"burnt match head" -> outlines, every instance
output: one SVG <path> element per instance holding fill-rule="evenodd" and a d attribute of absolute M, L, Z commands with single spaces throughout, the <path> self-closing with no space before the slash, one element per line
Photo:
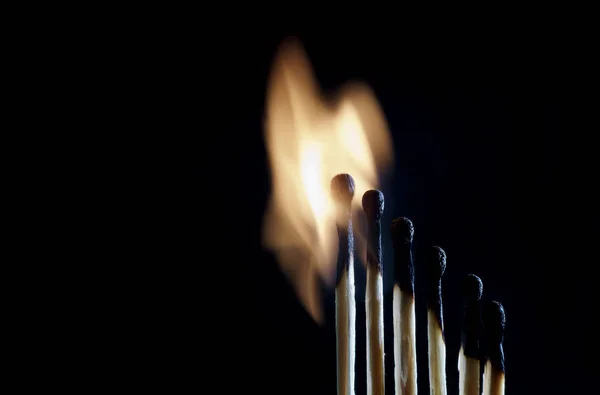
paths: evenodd
<path fill-rule="evenodd" d="M 339 205 L 345 205 L 349 206 L 353 198 L 355 191 L 355 184 L 353 178 L 348 174 L 338 174 L 332 178 L 330 185 L 331 192 L 333 200 Z"/>
<path fill-rule="evenodd" d="M 391 229 L 392 243 L 397 244 L 412 243 L 414 234 L 414 227 L 411 221 L 407 218 L 403 217 L 399 217 L 392 221 Z"/>
<path fill-rule="evenodd" d="M 384 208 L 384 196 L 382 192 L 378 190 L 369 190 L 364 193 L 362 200 L 362 205 L 365 212 L 368 218 L 376 220 L 380 220 L 383 214 Z"/>
<path fill-rule="evenodd" d="M 444 250 L 440 247 L 436 246 L 430 246 L 425 251 L 425 259 L 429 278 L 433 281 L 437 281 L 440 280 L 445 271 L 446 267 L 446 254 Z"/>
<path fill-rule="evenodd" d="M 478 301 L 482 298 L 483 286 L 482 282 L 480 278 L 474 274 L 468 274 L 465 278 L 462 285 L 463 296 L 469 301 Z"/>
<path fill-rule="evenodd" d="M 496 301 L 491 301 L 486 303 L 483 309 L 482 317 L 485 331 L 489 340 L 495 343 L 499 343 L 502 342 L 505 328 L 505 313 L 502 304 Z"/>

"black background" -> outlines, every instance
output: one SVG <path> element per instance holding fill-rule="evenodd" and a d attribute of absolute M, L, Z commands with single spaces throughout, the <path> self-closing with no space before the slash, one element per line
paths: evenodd
<path fill-rule="evenodd" d="M 166 124 L 183 137 L 172 146 L 150 155 L 179 156 L 186 162 L 178 176 L 159 168 L 152 174 L 167 179 L 167 190 L 157 188 L 157 196 L 166 196 L 170 209 L 163 213 L 170 227 L 161 231 L 176 239 L 167 256 L 173 273 L 160 284 L 155 306 L 162 306 L 167 315 L 156 324 L 167 339 L 166 356 L 157 359 L 158 372 L 177 371 L 171 382 L 198 385 L 213 394 L 239 390 L 260 393 L 334 394 L 336 390 L 335 335 L 332 292 L 324 298 L 328 318 L 322 328 L 314 323 L 298 302 L 271 254 L 261 248 L 260 228 L 269 191 L 269 176 L 262 131 L 267 76 L 277 47 L 286 37 L 295 36 L 303 43 L 324 92 L 332 92 L 347 80 L 365 81 L 374 89 L 388 120 L 393 137 L 396 163 L 392 180 L 382 187 L 386 200 L 384 224 L 399 216 L 409 217 L 415 225 L 418 370 L 420 393 L 428 392 L 423 272 L 419 269 L 418 248 L 433 244 L 442 246 L 448 254 L 448 265 L 442 284 L 447 347 L 447 371 L 449 394 L 458 394 L 457 356 L 460 339 L 460 280 L 468 273 L 476 273 L 484 282 L 484 299 L 502 301 L 507 319 L 505 342 L 507 394 L 574 393 L 587 389 L 590 369 L 587 328 L 586 276 L 571 267 L 586 258 L 575 254 L 586 230 L 575 223 L 591 226 L 577 211 L 579 203 L 578 178 L 565 147 L 582 144 L 569 125 L 566 108 L 573 97 L 573 82 L 578 66 L 568 28 L 562 23 L 540 23 L 536 20 L 490 19 L 412 23 L 407 15 L 396 25 L 364 26 L 356 23 L 252 24 L 209 29 L 200 46 L 194 45 L 193 30 L 180 29 L 171 42 L 163 43 L 169 76 L 161 88 L 173 96 L 160 98 L 172 111 Z M 365 394 L 364 330 L 361 326 L 361 295 L 358 291 L 356 394 Z M 385 233 L 386 328 L 391 329 L 390 295 L 391 247 Z M 386 332 L 386 392 L 393 393 L 392 332 Z M 365 281 L 362 267 L 357 264 L 357 282 Z"/>

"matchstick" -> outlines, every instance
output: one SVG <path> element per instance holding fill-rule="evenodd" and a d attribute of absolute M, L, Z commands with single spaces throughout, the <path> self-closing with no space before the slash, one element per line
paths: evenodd
<path fill-rule="evenodd" d="M 352 222 L 351 204 L 355 190 L 353 178 L 347 174 L 338 174 L 331 181 L 330 187 L 333 199 L 336 205 L 336 223 L 338 235 L 338 246 L 337 275 L 335 295 L 336 305 L 337 364 L 337 395 L 354 395 L 355 349 L 355 322 L 356 316 L 354 270 L 354 242 Z"/>
<path fill-rule="evenodd" d="M 407 218 L 401 217 L 392 221 L 391 231 L 394 250 L 394 274 L 393 303 L 394 349 L 394 359 L 395 367 L 394 371 L 395 389 L 395 395 L 417 395 L 417 371 L 415 321 L 414 278 L 414 269 L 411 250 L 414 231 L 413 223 Z"/>
<path fill-rule="evenodd" d="M 427 266 L 428 278 L 428 297 L 427 301 L 428 327 L 429 378 L 431 395 L 446 395 L 447 391 L 446 382 L 446 372 L 445 368 L 446 350 L 444 335 L 443 316 L 441 289 L 441 278 L 444 273 L 446 266 L 446 255 L 444 250 L 436 245 L 427 249 L 425 253 L 425 258 Z"/>
<path fill-rule="evenodd" d="M 480 301 L 483 289 L 483 285 L 480 278 L 473 274 L 469 274 L 465 279 L 463 285 L 463 295 L 465 299 L 464 321 L 463 321 L 461 345 L 459 353 L 459 395 L 480 395 L 480 362 L 481 356 L 479 347 L 480 321 Z"/>
<path fill-rule="evenodd" d="M 369 190 L 363 195 L 362 205 L 366 215 L 368 225 L 366 297 L 366 332 L 367 354 L 367 395 L 385 395 L 384 376 L 384 332 L 383 309 L 383 262 L 381 236 L 381 219 L 384 208 L 384 196 L 382 192 L 377 190 Z"/>
<path fill-rule="evenodd" d="M 484 395 L 504 395 L 505 391 L 505 372 L 503 346 L 502 344 L 504 335 L 505 325 L 505 313 L 502 304 L 496 301 L 491 301 L 484 306 L 483 313 L 483 319 L 485 339 L 486 361 L 484 375 Z"/>

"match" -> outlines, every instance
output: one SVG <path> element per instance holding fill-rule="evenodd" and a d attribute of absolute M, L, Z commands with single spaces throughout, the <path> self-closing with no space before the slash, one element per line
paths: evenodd
<path fill-rule="evenodd" d="M 505 313 L 502 304 L 496 301 L 491 301 L 486 304 L 483 310 L 484 338 L 485 340 L 485 361 L 486 359 L 484 374 L 484 395 L 504 395 L 505 389 L 505 369 L 504 362 L 503 341 L 505 326 Z"/>
<path fill-rule="evenodd" d="M 400 217 L 392 221 L 391 233 L 394 250 L 394 275 L 393 304 L 394 348 L 395 378 L 395 395 L 416 395 L 418 390 L 417 385 L 417 374 L 415 318 L 414 281 L 414 269 L 411 249 L 414 232 L 413 224 L 408 218 Z"/>
<path fill-rule="evenodd" d="M 446 395 L 447 391 L 446 380 L 446 349 L 444 335 L 443 314 L 441 288 L 441 277 L 443 276 L 446 266 L 446 256 L 445 252 L 441 247 L 433 246 L 426 250 L 425 256 L 428 278 L 428 289 L 427 310 L 428 340 L 429 372 L 430 394 L 435 395 Z"/>
<path fill-rule="evenodd" d="M 447 358 L 458 362 L 459 394 L 467 395 L 505 395 L 504 337 L 504 310 L 499 302 L 489 302 L 481 312 L 482 281 L 472 273 L 463 280 L 464 316 L 448 314 L 453 298 L 442 300 L 442 276 L 446 292 L 448 277 L 460 268 L 452 264 L 446 274 L 446 252 L 432 242 L 423 240 L 422 270 L 415 271 L 412 254 L 414 227 L 410 219 L 395 214 L 391 223 L 382 224 L 385 198 L 390 211 L 390 195 L 379 190 L 398 167 L 394 150 L 397 145 L 384 110 L 371 87 L 361 81 L 349 81 L 333 95 L 322 90 L 304 48 L 297 38 L 289 37 L 279 46 L 268 76 L 263 125 L 265 146 L 269 162 L 271 184 L 262 226 L 262 245 L 276 260 L 281 272 L 315 326 L 314 333 L 304 339 L 316 339 L 304 357 L 317 356 L 313 351 L 335 331 L 337 395 L 385 395 L 385 390 L 396 395 L 417 395 L 419 384 L 432 395 L 454 393 L 455 365 L 447 372 Z M 316 393 L 333 389 L 333 364 L 328 380 L 320 380 L 320 370 L 329 364 L 326 358 L 315 367 L 302 363 L 282 366 L 281 372 L 267 372 L 269 387 L 274 377 L 285 371 L 291 380 L 299 374 L 312 381 L 311 370 L 319 369 L 319 380 L 310 383 Z M 444 236 L 448 250 L 466 246 L 464 233 L 478 232 L 478 227 L 469 227 L 453 236 L 446 233 L 455 227 L 444 227 L 428 234 Z M 422 203 L 427 196 L 415 196 L 409 188 L 417 184 L 403 181 L 395 186 L 402 195 L 396 206 L 397 210 L 407 210 L 403 203 L 416 198 Z M 355 236 L 358 241 L 359 257 L 365 260 L 365 292 L 362 296 L 362 272 L 355 273 Z M 394 269 L 384 272 L 384 245 L 392 241 Z M 461 326 L 460 348 L 453 350 L 447 335 L 454 337 L 452 322 Z M 335 306 L 325 306 L 324 291 L 335 284 Z M 428 172 L 410 168 L 408 173 L 426 185 Z M 360 372 L 356 372 L 356 341 L 365 343 L 365 358 L 358 352 Z M 414 220 L 422 224 L 438 217 L 418 210 L 423 216 Z M 444 196 L 434 198 L 440 213 L 453 205 L 444 205 Z M 420 284 L 426 286 L 423 303 L 415 304 Z M 268 269 L 263 271 L 267 283 L 280 280 Z M 442 177 L 438 186 L 454 185 L 453 180 Z M 385 343 L 393 354 L 393 362 L 385 359 Z M 418 356 L 416 329 L 420 329 L 418 346 L 428 347 Z M 290 324 L 312 324 L 302 316 Z M 354 213 L 358 205 L 355 194 L 361 197 L 362 212 Z M 417 357 L 424 370 L 418 383 Z M 359 280 L 358 307 L 356 301 L 356 273 Z M 390 226 L 389 233 L 382 234 L 382 226 Z M 423 164 L 427 167 L 434 158 L 427 157 Z M 293 389 L 299 389 L 298 382 L 289 382 Z M 425 187 L 424 192 L 442 189 Z M 385 329 L 389 329 L 389 337 L 385 340 Z M 402 160 L 402 174 L 407 169 Z M 284 338 L 273 337 L 274 343 Z M 443 301 L 446 305 L 445 323 Z M 356 215 L 361 222 L 356 226 Z M 387 280 L 392 289 L 385 287 Z"/>
<path fill-rule="evenodd" d="M 337 395 L 354 395 L 355 351 L 355 326 L 356 314 L 354 268 L 354 239 L 352 221 L 351 203 L 355 192 L 354 178 L 347 174 L 337 174 L 331 181 L 330 187 L 333 200 L 336 205 L 336 224 L 338 236 L 337 281 L 336 279 L 335 299 L 336 307 L 335 311 L 337 350 Z"/>
<path fill-rule="evenodd" d="M 480 300 L 482 296 L 483 286 L 481 279 L 477 276 L 473 274 L 468 274 L 463 283 L 463 294 L 465 301 L 463 326 L 462 331 L 461 347 L 459 353 L 459 395 L 480 395 L 480 364 L 481 356 L 479 346 L 479 341 L 481 325 L 480 310 Z"/>
<path fill-rule="evenodd" d="M 362 204 L 367 220 L 367 270 L 365 303 L 366 307 L 366 332 L 367 354 L 367 395 L 385 395 L 385 387 L 384 378 L 385 374 L 384 361 L 383 282 L 383 259 L 381 237 L 381 219 L 384 208 L 384 196 L 382 192 L 377 190 L 369 190 L 363 194 Z"/>

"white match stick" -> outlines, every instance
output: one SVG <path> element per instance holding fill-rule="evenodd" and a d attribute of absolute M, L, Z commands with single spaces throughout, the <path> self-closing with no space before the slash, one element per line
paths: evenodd
<path fill-rule="evenodd" d="M 355 349 L 355 322 L 356 312 L 354 274 L 354 243 L 352 223 L 351 204 L 355 190 L 354 181 L 349 174 L 338 174 L 331 181 L 331 193 L 337 209 L 337 221 L 338 241 L 337 280 L 335 293 L 336 303 L 337 366 L 337 395 L 354 395 Z"/>
<path fill-rule="evenodd" d="M 366 302 L 366 325 L 367 361 L 367 395 L 385 395 L 384 340 L 383 301 L 383 262 L 381 238 L 381 219 L 384 208 L 384 196 L 382 192 L 377 190 L 369 190 L 363 195 L 362 202 L 363 208 L 366 213 L 368 228 L 367 263 Z"/>
<path fill-rule="evenodd" d="M 465 299 L 465 311 L 462 332 L 461 347 L 459 353 L 459 395 L 480 395 L 480 361 L 481 355 L 479 346 L 480 324 L 480 319 L 479 302 L 482 296 L 483 286 L 479 277 L 473 274 L 469 274 L 465 279 L 463 286 L 463 291 Z"/>
<path fill-rule="evenodd" d="M 484 391 L 484 395 L 504 395 L 505 391 L 505 372 L 503 346 L 502 344 L 504 335 L 505 325 L 505 314 L 503 306 L 499 302 L 494 301 L 487 303 L 483 311 L 483 319 L 486 343 L 486 361 L 484 373 L 484 381 L 483 385 Z"/>
<path fill-rule="evenodd" d="M 428 299 L 427 303 L 428 321 L 428 336 L 429 370 L 430 395 L 447 395 L 445 362 L 446 356 L 446 349 L 444 337 L 443 315 L 441 289 L 441 277 L 443 276 L 446 266 L 446 255 L 443 249 L 434 245 L 426 251 L 425 258 L 427 263 L 428 281 Z"/>
<path fill-rule="evenodd" d="M 393 314 L 394 335 L 395 389 L 396 395 L 417 395 L 417 373 L 415 319 L 414 284 L 414 269 L 411 250 L 414 231 L 413 224 L 409 219 L 403 217 L 395 219 L 392 223 L 391 230 L 395 256 L 394 263 Z"/>

